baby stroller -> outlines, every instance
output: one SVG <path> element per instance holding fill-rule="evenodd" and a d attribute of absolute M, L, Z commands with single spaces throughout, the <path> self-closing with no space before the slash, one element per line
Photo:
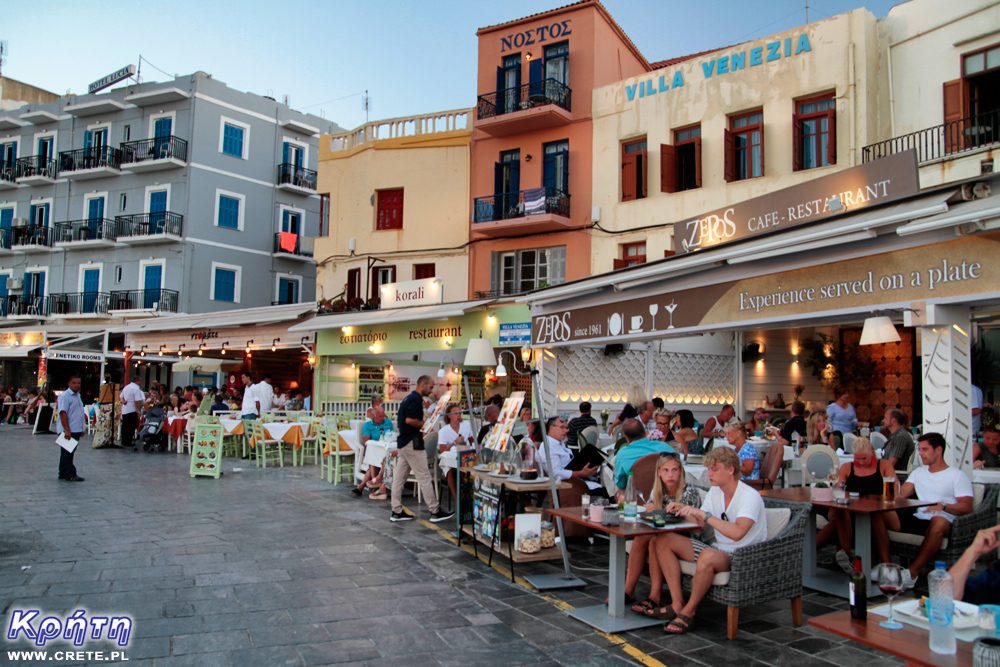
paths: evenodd
<path fill-rule="evenodd" d="M 168 435 L 164 429 L 166 422 L 166 413 L 161 407 L 153 407 L 147 412 L 144 423 L 139 432 L 138 439 L 133 447 L 133 451 L 139 451 L 140 442 L 144 451 L 151 453 L 155 451 L 165 452 L 168 444 Z"/>

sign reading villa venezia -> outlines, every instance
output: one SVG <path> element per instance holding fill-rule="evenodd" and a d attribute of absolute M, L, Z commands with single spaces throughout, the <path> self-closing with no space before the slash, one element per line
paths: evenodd
<path fill-rule="evenodd" d="M 913 149 L 809 181 L 674 224 L 674 249 L 678 254 L 712 247 L 746 238 L 788 229 L 909 197 L 919 192 L 917 157 Z"/>

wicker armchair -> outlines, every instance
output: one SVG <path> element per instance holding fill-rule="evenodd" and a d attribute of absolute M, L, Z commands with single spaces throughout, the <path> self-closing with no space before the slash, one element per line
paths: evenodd
<path fill-rule="evenodd" d="M 997 503 L 1000 484 L 973 484 L 974 490 L 978 491 L 977 487 L 982 488 L 982 496 L 980 501 L 974 505 L 973 513 L 959 517 L 953 522 L 951 532 L 933 560 L 942 560 L 950 565 L 955 563 L 972 543 L 978 531 L 996 525 Z M 890 545 L 890 554 L 908 560 L 914 559 L 919 551 L 922 541 L 922 536 L 889 531 Z M 992 558 L 992 554 L 986 554 L 983 558 Z"/>
<path fill-rule="evenodd" d="M 739 549 L 733 553 L 730 572 L 717 574 L 716 581 L 728 574 L 728 582 L 722 585 L 713 584 L 705 597 L 728 606 L 727 635 L 730 640 L 736 639 L 740 608 L 772 600 L 790 599 L 793 621 L 795 627 L 802 626 L 802 598 L 803 546 L 806 522 L 810 514 L 809 504 L 764 498 L 766 509 L 789 509 L 791 513 L 787 524 L 778 534 L 764 542 Z M 685 572 L 681 580 L 686 591 L 691 589 L 692 576 Z M 682 563 L 682 572 L 689 569 L 693 572 L 693 564 Z"/>

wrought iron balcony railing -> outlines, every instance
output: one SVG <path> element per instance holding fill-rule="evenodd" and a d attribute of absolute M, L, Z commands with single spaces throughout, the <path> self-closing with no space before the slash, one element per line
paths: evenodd
<path fill-rule="evenodd" d="M 173 158 L 183 161 L 187 161 L 187 151 L 188 143 L 180 138 L 174 135 L 120 143 L 121 165 Z"/>
<path fill-rule="evenodd" d="M 120 168 L 120 150 L 110 146 L 105 145 L 96 147 L 60 152 L 59 167 L 61 172 L 70 172 L 104 167 L 118 169 Z"/>
<path fill-rule="evenodd" d="M 80 292 L 76 293 L 56 293 L 48 296 L 48 312 L 50 316 L 91 314 L 96 315 L 106 315 L 109 309 L 110 295 L 106 293 L 90 292 Z"/>
<path fill-rule="evenodd" d="M 144 289 L 140 290 L 112 291 L 110 295 L 110 310 L 156 310 L 162 312 L 177 312 L 179 294 L 176 290 L 160 289 Z"/>
<path fill-rule="evenodd" d="M 55 243 L 77 242 L 101 240 L 114 241 L 116 224 L 114 220 L 108 219 L 99 219 L 95 219 L 61 222 L 54 225 L 53 231 Z"/>
<path fill-rule="evenodd" d="M 53 236 L 51 229 L 44 226 L 30 225 L 14 227 L 10 230 L 12 234 L 12 246 L 32 246 L 51 247 Z"/>
<path fill-rule="evenodd" d="M 317 171 L 304 168 L 291 163 L 283 163 L 277 166 L 277 185 L 291 185 L 314 191 L 317 189 Z"/>
<path fill-rule="evenodd" d="M 519 111 L 552 104 L 571 112 L 571 103 L 572 91 L 568 86 L 554 79 L 545 79 L 519 86 L 489 93 L 478 97 L 477 112 L 477 118 L 481 120 Z"/>
<path fill-rule="evenodd" d="M 6 296 L 0 297 L 0 316 L 27 316 L 44 317 L 48 315 L 48 301 L 46 297 L 29 293 L 21 295 L 11 294 Z"/>
<path fill-rule="evenodd" d="M 301 235 L 279 232 L 274 235 L 273 253 L 285 253 L 309 257 L 313 256 L 312 245 L 312 237 L 306 238 Z M 294 246 L 290 243 L 291 237 L 294 237 Z M 284 236 L 286 243 L 281 243 Z"/>
<path fill-rule="evenodd" d="M 493 195 L 475 199 L 474 218 L 475 223 L 498 221 L 548 213 L 570 217 L 570 195 L 555 188 L 549 187 Z"/>
<path fill-rule="evenodd" d="M 165 234 L 182 235 L 183 215 L 169 212 L 153 212 L 149 213 L 119 216 L 115 217 L 115 237 L 119 239 L 124 238 Z"/>
<path fill-rule="evenodd" d="M 911 149 L 916 149 L 918 162 L 923 163 L 973 150 L 1000 142 L 1000 110 L 995 110 L 988 113 L 953 121 L 876 143 L 863 148 L 863 162 L 867 162 Z"/>
<path fill-rule="evenodd" d="M 57 163 L 54 158 L 42 156 L 31 156 L 27 157 L 18 158 L 15 164 L 15 175 L 18 179 L 38 176 L 51 179 L 55 179 L 58 174 Z"/>

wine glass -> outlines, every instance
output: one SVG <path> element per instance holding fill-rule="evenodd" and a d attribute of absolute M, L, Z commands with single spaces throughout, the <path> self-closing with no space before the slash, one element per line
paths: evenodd
<path fill-rule="evenodd" d="M 892 630 L 905 628 L 902 624 L 894 620 L 893 613 L 893 599 L 904 591 L 903 576 L 903 569 L 900 565 L 889 563 L 882 563 L 876 567 L 873 573 L 873 577 L 876 581 L 880 590 L 889 600 L 889 616 L 887 620 L 879 623 L 880 627 Z"/>
<path fill-rule="evenodd" d="M 649 305 L 649 311 L 651 315 L 652 319 L 652 328 L 655 332 L 655 317 L 658 312 L 659 306 L 655 303 Z"/>

